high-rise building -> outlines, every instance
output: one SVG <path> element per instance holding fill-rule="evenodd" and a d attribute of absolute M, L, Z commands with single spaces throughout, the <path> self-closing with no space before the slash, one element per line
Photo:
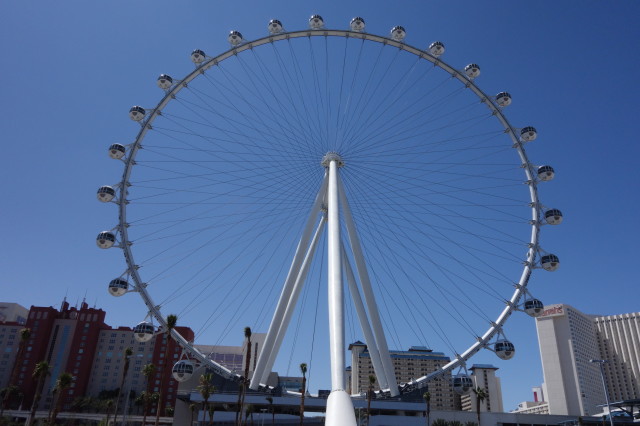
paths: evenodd
<path fill-rule="evenodd" d="M 5 388 L 9 383 L 18 351 L 21 338 L 20 331 L 24 328 L 24 325 L 14 322 L 2 322 L 0 325 L 0 349 L 2 349 L 0 357 L 0 388 Z"/>
<path fill-rule="evenodd" d="M 14 322 L 20 324 L 25 324 L 27 317 L 28 313 L 28 309 L 16 303 L 0 302 L 0 323 L 10 322 Z"/>
<path fill-rule="evenodd" d="M 640 312 L 626 314 L 594 317 L 600 355 L 601 359 L 609 360 L 604 365 L 605 376 L 610 398 L 613 401 L 640 399 Z"/>
<path fill-rule="evenodd" d="M 77 308 L 64 301 L 59 310 L 52 307 L 31 307 L 24 325 L 16 323 L 0 323 L 0 350 L 4 357 L 0 361 L 0 380 L 4 387 L 14 371 L 15 383 L 24 395 L 21 407 L 30 408 L 35 394 L 37 382 L 31 377 L 37 363 L 45 360 L 49 365 L 50 373 L 45 380 L 39 409 L 49 409 L 53 400 L 52 390 L 58 377 L 65 371 L 74 376 L 71 386 L 62 393 L 62 409 L 67 411 L 78 397 L 87 396 L 98 397 L 102 391 L 115 391 L 121 386 L 124 370 L 126 348 L 131 347 L 133 351 L 127 376 L 123 388 L 123 399 L 133 391 L 137 394 L 146 389 L 156 393 L 160 387 L 161 376 L 164 374 L 162 407 L 174 406 L 177 392 L 177 383 L 171 376 L 171 368 L 181 355 L 181 348 L 171 339 L 168 345 L 168 359 L 164 360 L 167 349 L 166 338 L 163 333 L 156 334 L 149 342 L 141 343 L 134 339 L 133 330 L 128 327 L 112 328 L 104 322 L 106 314 L 103 310 L 90 307 L 84 302 Z M 25 345 L 23 356 L 16 360 L 19 343 L 19 331 L 23 328 L 30 328 L 31 334 Z M 144 366 L 149 363 L 156 365 L 155 373 L 148 383 L 141 373 Z M 187 327 L 175 327 L 184 338 L 193 341 L 193 332 Z"/>
<path fill-rule="evenodd" d="M 640 332 L 638 313 L 605 317 L 585 314 L 566 304 L 545 306 L 543 313 L 536 320 L 546 393 L 550 414 L 592 415 L 603 411 L 598 405 L 606 403 L 599 365 L 590 361 L 596 359 L 606 359 L 605 374 L 608 389 L 613 400 L 639 398 L 640 376 L 638 372 L 640 360 L 639 352 Z"/>
<path fill-rule="evenodd" d="M 440 352 L 436 352 L 421 346 L 412 346 L 408 351 L 390 350 L 390 354 L 398 384 L 406 383 L 435 371 L 448 363 L 451 359 Z M 351 386 L 351 394 L 366 392 L 369 386 L 369 376 L 375 374 L 367 346 L 359 340 L 349 345 L 352 354 L 351 377 L 348 381 Z M 430 382 L 428 389 L 431 395 L 431 406 L 433 410 L 452 410 L 459 409 L 459 398 L 452 389 L 450 372 Z M 377 382 L 374 390 L 379 390 Z"/>
<path fill-rule="evenodd" d="M 503 412 L 503 405 L 500 379 L 495 373 L 498 368 L 492 365 L 484 364 L 475 364 L 470 368 L 471 376 L 474 385 L 474 389 L 481 388 L 485 390 L 487 396 L 481 401 L 480 408 L 480 412 Z M 477 399 L 475 392 L 471 392 L 461 397 L 462 410 L 467 411 L 475 411 Z"/>

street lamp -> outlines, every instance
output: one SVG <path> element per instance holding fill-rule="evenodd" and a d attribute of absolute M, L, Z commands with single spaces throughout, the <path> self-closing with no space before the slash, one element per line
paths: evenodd
<path fill-rule="evenodd" d="M 601 360 L 593 359 L 589 362 L 599 364 L 601 376 L 602 381 L 605 394 L 606 403 L 608 408 L 609 414 L 609 418 L 611 426 L 614 426 L 613 417 L 607 388 L 604 375 L 604 369 L 603 365 L 609 361 L 607 360 Z"/>

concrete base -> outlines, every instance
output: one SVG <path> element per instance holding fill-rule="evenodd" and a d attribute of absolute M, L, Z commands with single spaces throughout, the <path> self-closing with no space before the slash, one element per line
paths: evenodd
<path fill-rule="evenodd" d="M 327 401 L 326 418 L 326 426 L 357 426 L 355 415 L 354 407 L 350 397 L 344 390 L 335 390 L 330 393 Z"/>

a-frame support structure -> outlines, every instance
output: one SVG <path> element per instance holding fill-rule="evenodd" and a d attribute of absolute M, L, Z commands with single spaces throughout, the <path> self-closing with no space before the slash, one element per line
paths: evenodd
<path fill-rule="evenodd" d="M 345 374 L 344 299 L 343 276 L 346 278 L 380 388 L 389 390 L 392 396 L 397 396 L 399 392 L 394 371 L 360 242 L 339 171 L 344 164 L 337 153 L 327 153 L 321 162 L 326 171 L 297 248 L 261 351 L 250 384 L 251 389 L 257 390 L 261 383 L 265 383 L 272 368 L 288 327 L 305 281 L 322 232 L 327 231 L 328 271 L 328 297 L 331 375 L 331 393 L 327 402 L 327 425 L 356 425 L 351 399 L 345 390 L 346 385 Z M 341 236 L 341 217 L 347 231 L 347 239 L 343 240 Z M 348 259 L 349 248 L 355 263 L 355 271 Z M 365 300 L 361 297 L 360 287 Z"/>

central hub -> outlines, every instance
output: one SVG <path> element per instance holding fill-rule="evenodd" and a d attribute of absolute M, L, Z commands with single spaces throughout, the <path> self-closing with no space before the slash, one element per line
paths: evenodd
<path fill-rule="evenodd" d="M 336 161 L 338 167 L 343 167 L 344 163 L 340 155 L 336 152 L 329 152 L 322 158 L 321 165 L 327 169 L 332 161 Z"/>

